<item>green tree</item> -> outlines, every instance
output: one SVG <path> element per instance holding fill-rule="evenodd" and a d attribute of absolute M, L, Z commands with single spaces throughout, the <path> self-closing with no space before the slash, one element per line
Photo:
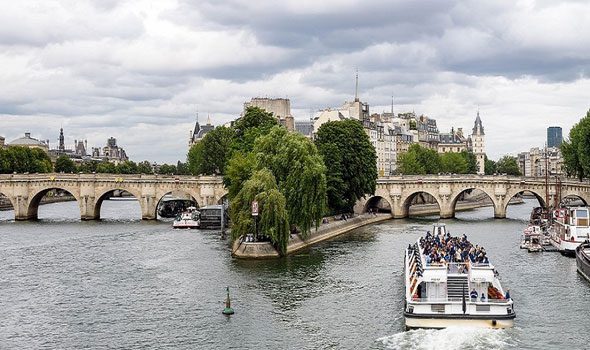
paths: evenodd
<path fill-rule="evenodd" d="M 226 174 L 223 179 L 224 184 L 228 191 L 228 197 L 231 199 L 236 196 L 242 187 L 243 183 L 251 177 L 256 165 L 255 162 L 255 157 L 252 152 L 245 154 L 241 152 L 235 152 L 233 156 L 228 163 Z"/>
<path fill-rule="evenodd" d="M 398 159 L 398 172 L 404 174 L 435 174 L 439 173 L 441 169 L 440 162 L 440 157 L 437 152 L 431 149 L 423 147 L 416 143 L 411 145 L 406 153 L 399 156 Z"/>
<path fill-rule="evenodd" d="M 4 173 L 23 173 L 27 172 L 32 173 L 45 173 L 53 171 L 53 166 L 47 153 L 40 149 L 36 148 L 30 148 L 17 146 L 13 146 L 3 150 L 2 150 L 0 162 L 0 170 Z"/>
<path fill-rule="evenodd" d="M 201 174 L 208 175 L 219 174 L 223 175 L 228 161 L 231 155 L 234 133 L 233 129 L 221 126 L 206 134 L 204 138 L 191 147 L 188 154 L 188 165 L 191 173 L 195 175 Z"/>
<path fill-rule="evenodd" d="M 153 169 L 149 161 L 145 160 L 137 164 L 137 172 L 141 174 L 154 174 Z"/>
<path fill-rule="evenodd" d="M 117 173 L 117 171 L 116 167 L 113 163 L 106 161 L 102 162 L 100 162 L 96 167 L 96 172 L 99 173 Z"/>
<path fill-rule="evenodd" d="M 65 155 L 61 155 L 63 156 L 59 156 L 56 160 L 55 167 L 55 172 L 72 173 L 73 173 L 77 171 L 75 163 L 67 156 Z"/>
<path fill-rule="evenodd" d="M 468 164 L 465 156 L 460 153 L 445 153 L 440 156 L 441 171 L 445 173 L 463 174 L 467 173 L 468 168 Z"/>
<path fill-rule="evenodd" d="M 461 152 L 460 152 L 467 164 L 467 169 L 465 173 L 470 174 L 477 174 L 478 170 L 477 160 L 475 155 L 474 153 L 470 151 L 465 150 Z"/>
<path fill-rule="evenodd" d="M 188 164 L 180 161 L 177 161 L 176 168 L 178 176 L 179 175 L 189 175 L 191 174 L 188 167 Z"/>
<path fill-rule="evenodd" d="M 244 114 L 241 118 L 237 119 L 233 126 L 234 133 L 235 137 L 233 138 L 232 149 L 244 153 L 244 154 L 249 152 L 254 148 L 254 143 L 258 137 L 268 134 L 271 128 L 278 125 L 277 117 L 276 119 L 272 113 L 266 111 L 258 107 L 251 107 L 253 106 L 247 108 Z"/>
<path fill-rule="evenodd" d="M 485 175 L 492 175 L 496 173 L 497 173 L 496 164 L 496 162 L 492 160 L 488 159 L 487 154 L 484 159 L 484 169 Z"/>
<path fill-rule="evenodd" d="M 127 160 L 116 165 L 115 172 L 118 174 L 137 174 L 138 172 L 138 167 L 136 163 L 132 161 Z"/>
<path fill-rule="evenodd" d="M 280 192 L 285 196 L 287 208 L 289 223 L 299 228 L 304 237 L 308 234 L 313 223 L 318 227 L 326 208 L 326 167 L 315 145 L 304 136 L 298 133 L 288 132 L 284 127 L 276 126 L 266 135 L 256 140 L 253 152 L 256 158 L 256 170 L 268 168 L 275 177 Z"/>
<path fill-rule="evenodd" d="M 96 170 L 99 163 L 99 162 L 95 160 L 91 160 L 89 161 L 84 161 L 79 165 L 78 169 L 80 172 L 87 173 L 93 173 L 98 171 Z"/>
<path fill-rule="evenodd" d="M 518 164 L 518 162 L 516 158 L 512 156 L 505 155 L 496 162 L 496 171 L 501 174 L 505 174 L 509 175 L 520 176 L 521 174 Z"/>
<path fill-rule="evenodd" d="M 590 156 L 586 152 L 590 151 L 590 109 L 581 120 L 572 127 L 569 134 L 569 139 L 564 141 L 561 146 L 561 150 L 564 161 L 564 169 L 567 175 L 577 177 L 581 180 L 590 174 Z"/>
<path fill-rule="evenodd" d="M 167 175 L 173 175 L 177 173 L 177 169 L 175 165 L 163 164 L 161 165 L 160 165 L 158 170 L 158 174 Z"/>
<path fill-rule="evenodd" d="M 322 156 L 327 169 L 327 191 L 328 205 L 332 213 L 345 212 L 351 212 L 356 202 L 367 194 L 374 194 L 376 186 L 377 174 L 376 162 L 377 158 L 375 150 L 371 143 L 360 122 L 355 120 L 345 120 L 325 123 L 319 128 L 315 142 L 319 152 Z"/>
<path fill-rule="evenodd" d="M 289 224 L 285 198 L 278 189 L 276 181 L 270 170 L 265 168 L 254 172 L 250 178 L 244 182 L 242 187 L 230 204 L 230 216 L 232 223 L 232 228 L 231 233 L 234 240 L 243 235 L 254 232 L 255 226 L 254 220 L 259 220 L 258 227 L 258 232 L 269 238 L 281 254 L 285 254 L 289 237 Z M 251 216 L 251 204 L 254 200 L 258 201 L 259 207 L 259 218 Z"/>
<path fill-rule="evenodd" d="M 422 165 L 419 161 L 416 152 L 406 152 L 398 155 L 397 166 L 397 172 L 401 174 L 414 175 L 422 174 L 426 174 L 426 171 Z"/>

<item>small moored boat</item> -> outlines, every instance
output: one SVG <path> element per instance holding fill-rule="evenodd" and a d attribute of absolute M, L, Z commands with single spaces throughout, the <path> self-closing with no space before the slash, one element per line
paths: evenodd
<path fill-rule="evenodd" d="M 177 216 L 173 223 L 173 228 L 199 228 L 200 226 L 199 212 L 196 207 L 189 207 L 186 211 Z"/>
<path fill-rule="evenodd" d="M 576 257 L 577 271 L 586 279 L 590 282 L 590 244 L 587 240 L 586 242 L 582 244 L 576 248 Z"/>
<path fill-rule="evenodd" d="M 464 234 L 462 237 L 451 237 L 443 224 L 434 224 L 433 233 L 428 233 L 406 249 L 405 260 L 405 269 L 406 299 L 404 312 L 406 328 L 445 328 L 451 326 L 464 326 L 494 328 L 512 328 L 515 317 L 513 303 L 508 291 L 504 291 L 493 266 L 489 261 L 483 247 L 472 245 Z"/>

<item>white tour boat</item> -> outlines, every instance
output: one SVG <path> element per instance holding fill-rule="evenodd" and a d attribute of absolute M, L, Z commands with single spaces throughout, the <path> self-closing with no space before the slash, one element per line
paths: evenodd
<path fill-rule="evenodd" d="M 503 290 L 493 266 L 485 256 L 485 248 L 471 245 L 465 237 L 451 237 L 446 231 L 444 224 L 434 224 L 432 235 L 428 233 L 406 249 L 405 260 L 405 271 L 406 299 L 404 312 L 406 328 L 445 328 L 451 326 L 462 326 L 496 328 L 508 328 L 513 326 L 515 316 L 513 302 L 508 293 Z M 443 250 L 436 247 L 432 248 L 437 239 L 445 242 L 444 247 L 452 247 L 450 251 L 445 252 L 445 257 L 437 258 L 435 253 L 424 254 L 426 250 L 441 252 Z M 473 260 L 480 262 L 471 262 L 476 252 L 478 256 Z"/>
<path fill-rule="evenodd" d="M 173 223 L 173 228 L 200 228 L 200 220 L 199 216 L 200 214 L 196 207 L 188 207 L 186 211 L 177 216 Z"/>
<path fill-rule="evenodd" d="M 550 229 L 551 242 L 562 254 L 574 256 L 576 248 L 586 240 L 590 239 L 590 213 L 588 207 L 567 207 L 557 209 L 553 211 L 554 218 L 552 227 Z"/>

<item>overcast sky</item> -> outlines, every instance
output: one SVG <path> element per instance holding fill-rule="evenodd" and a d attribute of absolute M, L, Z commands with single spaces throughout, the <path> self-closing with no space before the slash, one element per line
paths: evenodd
<path fill-rule="evenodd" d="M 478 107 L 485 129 L 488 155 L 493 159 L 545 144 L 547 126 L 563 126 L 564 136 L 590 107 L 590 1 L 486 1 L 467 1 L 291 0 L 285 1 L 241 0 L 147 1 L 85 0 L 37 1 L 22 0 L 3 3 L 0 16 L 0 134 L 8 142 L 28 132 L 55 145 L 62 125 L 69 148 L 76 139 L 87 139 L 89 146 L 104 146 L 108 137 L 114 136 L 133 161 L 173 162 L 186 159 L 188 134 L 194 124 L 197 111 L 203 123 L 209 114 L 215 126 L 234 119 L 242 110 L 243 102 L 253 97 L 289 97 L 295 119 L 308 119 L 311 112 L 337 106 L 354 97 L 355 69 L 359 70 L 360 99 L 370 104 L 371 112 L 390 111 L 392 94 L 395 98 L 394 112 L 414 111 L 437 119 L 440 131 L 448 131 L 453 126 L 471 130 Z"/>

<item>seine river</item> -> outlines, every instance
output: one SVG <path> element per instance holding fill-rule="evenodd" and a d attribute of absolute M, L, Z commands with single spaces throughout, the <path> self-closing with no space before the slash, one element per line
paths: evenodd
<path fill-rule="evenodd" d="M 581 349 L 590 347 L 590 285 L 576 273 L 575 259 L 548 252 L 532 254 L 518 248 L 520 236 L 534 202 L 509 207 L 508 219 L 493 220 L 491 207 L 458 214 L 458 219 L 445 220 L 452 234 L 467 234 L 471 241 L 485 246 L 500 275 L 504 286 L 510 288 L 517 314 L 515 328 L 508 330 L 455 329 L 403 331 L 403 249 L 428 229 L 435 218 L 390 221 L 357 230 L 298 255 L 275 261 L 240 261 L 230 258 L 227 242 L 220 239 L 218 232 L 191 230 L 172 230 L 169 222 L 142 222 L 137 201 L 109 201 L 104 203 L 101 222 L 79 222 L 79 210 L 74 202 L 45 205 L 38 210 L 41 220 L 36 222 L 13 222 L 13 212 L 0 212 L 0 349 L 490 349 Z M 230 287 L 235 315 L 228 318 L 221 314 L 226 286 Z"/>

